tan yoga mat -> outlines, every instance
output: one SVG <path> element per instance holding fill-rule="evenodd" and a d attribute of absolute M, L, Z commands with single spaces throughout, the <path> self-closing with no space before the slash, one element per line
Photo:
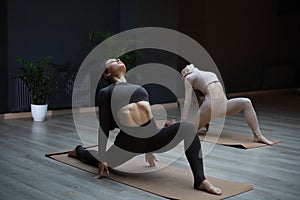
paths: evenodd
<path fill-rule="evenodd" d="M 234 133 L 223 131 L 220 136 L 212 131 L 214 130 L 209 130 L 207 134 L 205 135 L 200 135 L 200 138 L 202 141 L 215 143 L 223 145 L 229 146 L 246 149 L 267 146 L 266 144 L 255 142 L 253 141 L 253 137 L 249 136 L 244 134 Z M 271 140 L 274 144 L 279 142 L 279 140 Z"/>
<path fill-rule="evenodd" d="M 175 199 L 180 199 L 191 200 L 195 199 L 212 200 L 227 198 L 253 189 L 252 185 L 249 183 L 234 182 L 211 177 L 207 177 L 208 180 L 222 189 L 222 195 L 214 195 L 201 191 L 193 189 L 193 179 L 191 171 L 188 169 L 183 169 L 172 166 L 168 166 L 156 171 L 148 173 L 126 173 L 118 171 L 110 171 L 109 175 L 105 175 L 105 177 L 130 186 L 155 194 L 168 198 Z M 97 173 L 97 168 L 83 163 L 75 158 L 68 157 L 66 152 L 60 152 L 53 154 L 47 154 L 46 156 L 69 165 L 70 165 L 95 174 Z M 149 168 L 142 157 L 136 157 L 120 167 L 119 170 L 125 171 L 129 168 L 139 171 L 143 171 L 145 168 Z M 164 164 L 158 161 L 157 165 L 162 165 Z"/>
<path fill-rule="evenodd" d="M 203 141 L 208 142 L 215 143 L 227 146 L 229 146 L 246 149 L 267 146 L 267 145 L 262 143 L 254 142 L 252 137 L 244 134 L 234 133 L 223 131 L 222 130 L 221 136 L 212 126 L 205 135 L 200 135 L 200 139 Z M 157 126 L 161 128 L 164 127 L 165 121 L 166 120 L 156 120 L 156 122 Z M 279 142 L 279 140 L 271 140 L 274 144 Z"/>

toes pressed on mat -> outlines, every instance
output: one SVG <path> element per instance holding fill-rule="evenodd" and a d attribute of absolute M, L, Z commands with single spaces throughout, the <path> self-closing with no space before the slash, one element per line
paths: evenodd
<path fill-rule="evenodd" d="M 222 193 L 221 189 L 214 186 L 207 180 L 205 180 L 200 184 L 199 189 L 200 190 L 205 191 L 209 193 L 217 195 L 221 195 Z"/>

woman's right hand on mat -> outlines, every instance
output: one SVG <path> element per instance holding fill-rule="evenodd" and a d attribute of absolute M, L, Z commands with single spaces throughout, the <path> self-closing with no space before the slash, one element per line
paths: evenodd
<path fill-rule="evenodd" d="M 156 165 L 155 161 L 158 162 L 158 160 L 157 160 L 155 155 L 152 153 L 146 153 L 145 156 L 145 161 L 149 163 L 150 167 L 155 167 Z"/>
<path fill-rule="evenodd" d="M 102 178 L 104 171 L 108 174 L 109 174 L 108 166 L 106 162 L 102 162 L 104 163 L 99 163 L 98 166 L 98 175 L 94 177 L 97 179 L 98 179 Z"/>

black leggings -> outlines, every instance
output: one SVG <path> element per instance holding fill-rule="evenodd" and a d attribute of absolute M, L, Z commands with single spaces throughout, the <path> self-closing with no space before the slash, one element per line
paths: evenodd
<path fill-rule="evenodd" d="M 154 120 L 151 120 L 149 127 L 157 130 L 156 134 L 150 137 L 144 138 L 140 138 L 134 137 L 128 134 L 121 130 L 118 134 L 113 145 L 107 150 L 106 154 L 107 161 L 110 167 L 114 168 L 124 163 L 139 154 L 152 152 L 155 153 L 161 153 L 170 150 L 180 143 L 183 139 L 184 142 L 185 154 L 187 158 L 194 176 L 194 188 L 198 189 L 201 183 L 205 178 L 203 169 L 203 165 L 201 148 L 201 144 L 196 132 L 194 125 L 188 122 L 178 122 L 158 130 L 155 124 Z M 97 166 L 99 162 L 96 158 L 98 152 L 93 150 L 87 150 L 81 146 L 76 147 L 77 156 L 81 161 L 94 166 Z M 137 128 L 131 128 L 133 132 Z"/>

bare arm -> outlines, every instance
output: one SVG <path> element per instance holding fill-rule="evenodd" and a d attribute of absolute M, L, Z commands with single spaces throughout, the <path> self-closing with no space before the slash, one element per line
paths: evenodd
<path fill-rule="evenodd" d="M 183 120 L 187 120 L 190 107 L 191 103 L 191 98 L 193 90 L 193 89 L 188 79 L 189 78 L 185 78 L 185 94 L 184 105 L 182 113 L 182 118 Z"/>

